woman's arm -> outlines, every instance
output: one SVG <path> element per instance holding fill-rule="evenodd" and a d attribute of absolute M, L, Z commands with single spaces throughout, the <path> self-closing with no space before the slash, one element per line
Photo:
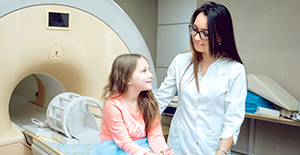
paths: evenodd
<path fill-rule="evenodd" d="M 167 75 L 156 93 L 155 92 L 155 96 L 159 104 L 160 115 L 162 113 L 171 101 L 173 98 L 177 90 L 176 87 L 176 56 L 171 63 L 168 69 L 167 74 Z"/>
<path fill-rule="evenodd" d="M 227 139 L 223 138 L 222 137 L 221 141 L 219 145 L 219 148 L 217 150 L 216 155 L 225 154 L 226 154 L 226 150 L 228 152 L 230 149 L 233 143 L 233 137 L 231 137 Z M 225 151 L 223 150 L 224 148 L 225 150 Z"/>
<path fill-rule="evenodd" d="M 233 70 L 234 74 L 230 79 L 230 85 L 228 90 L 225 96 L 225 114 L 223 120 L 223 130 L 220 136 L 221 140 L 226 142 L 227 140 L 230 141 L 229 146 L 234 145 L 235 145 L 237 140 L 241 125 L 242 125 L 245 115 L 245 101 L 247 93 L 246 77 L 244 65 L 239 65 L 234 69 L 236 70 Z M 232 138 L 232 144 L 230 144 L 231 142 L 230 138 L 231 140 Z"/>

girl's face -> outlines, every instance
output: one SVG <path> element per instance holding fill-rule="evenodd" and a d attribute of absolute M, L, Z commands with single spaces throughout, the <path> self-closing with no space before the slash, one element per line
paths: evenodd
<path fill-rule="evenodd" d="M 153 76 L 150 71 L 149 68 L 148 62 L 143 58 L 142 57 L 137 60 L 137 62 L 136 67 L 129 81 L 130 85 L 129 88 L 137 90 L 135 91 L 140 91 L 151 90 L 152 88 L 151 80 Z"/>
<path fill-rule="evenodd" d="M 198 33 L 194 36 L 195 35 L 191 35 L 195 50 L 198 52 L 201 52 L 209 54 L 209 44 L 208 39 L 206 40 L 201 39 L 200 34 L 201 33 L 202 38 L 207 38 L 203 35 L 208 35 L 209 31 L 208 33 L 207 18 L 203 12 L 202 12 L 200 13 L 199 13 L 195 20 L 193 24 L 195 25 L 200 33 Z"/>

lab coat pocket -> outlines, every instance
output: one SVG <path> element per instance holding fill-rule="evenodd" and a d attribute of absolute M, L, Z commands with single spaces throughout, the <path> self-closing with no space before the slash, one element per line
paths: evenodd
<path fill-rule="evenodd" d="M 228 89 L 225 88 L 217 85 L 207 85 L 200 90 L 202 96 L 202 100 L 207 103 L 207 107 L 211 113 L 215 113 L 222 114 L 222 112 L 221 112 L 224 107 L 224 103 L 225 97 L 226 94 Z"/>
<path fill-rule="evenodd" d="M 211 85 L 208 90 L 209 90 L 210 97 L 215 100 L 218 99 L 224 99 L 226 93 L 228 89 L 225 88 L 221 86 L 215 85 Z"/>

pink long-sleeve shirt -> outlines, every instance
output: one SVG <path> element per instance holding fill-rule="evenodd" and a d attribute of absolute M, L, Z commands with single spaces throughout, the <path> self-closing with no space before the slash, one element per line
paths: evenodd
<path fill-rule="evenodd" d="M 115 143 L 122 149 L 131 154 L 136 155 L 144 154 L 150 150 L 142 147 L 135 143 L 134 140 L 138 140 L 146 137 L 145 127 L 145 123 L 143 119 L 143 115 L 141 111 L 135 112 L 131 109 L 122 96 L 113 99 L 112 98 L 108 99 L 105 104 L 103 108 L 103 123 L 101 132 L 100 141 L 110 140 L 114 140 Z M 162 129 L 158 119 L 156 119 L 153 124 L 147 136 L 150 148 L 152 149 L 154 153 L 158 153 L 164 148 L 168 147 L 162 134 Z"/>

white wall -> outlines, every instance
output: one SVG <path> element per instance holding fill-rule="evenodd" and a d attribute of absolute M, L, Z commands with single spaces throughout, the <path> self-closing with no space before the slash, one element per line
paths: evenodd
<path fill-rule="evenodd" d="M 262 0 L 258 2 L 254 0 L 243 1 L 237 0 L 229 0 L 225 1 L 217 0 L 228 7 L 232 15 L 236 39 L 237 47 L 241 57 L 246 67 L 247 74 L 258 74 L 268 76 L 289 92 L 294 97 L 298 100 L 300 100 L 300 69 L 299 71 L 300 63 L 300 54 L 299 50 L 300 46 L 299 41 L 300 43 L 300 0 Z"/>
<path fill-rule="evenodd" d="M 159 86 L 166 76 L 167 69 L 173 58 L 178 54 L 186 51 L 190 49 L 189 44 L 189 37 L 188 26 L 190 22 L 190 19 L 193 13 L 196 8 L 196 0 L 158 0 L 158 17 L 157 40 L 157 48 L 156 67 L 158 84 Z"/>
<path fill-rule="evenodd" d="M 152 58 L 154 66 L 156 66 L 156 53 L 157 25 L 157 0 L 114 0 L 127 14 L 135 24 L 139 30 L 143 37 L 146 43 Z"/>

